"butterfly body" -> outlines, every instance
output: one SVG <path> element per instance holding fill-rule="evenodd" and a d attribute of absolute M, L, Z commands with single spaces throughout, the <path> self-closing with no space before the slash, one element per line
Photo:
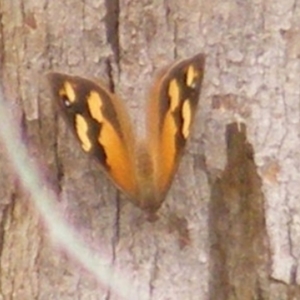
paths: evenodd
<path fill-rule="evenodd" d="M 199 54 L 189 59 L 180 61 L 162 72 L 153 86 L 147 108 L 146 136 L 145 140 L 140 140 L 135 136 L 129 116 L 123 102 L 103 85 L 84 78 L 58 73 L 50 73 L 48 76 L 56 102 L 80 143 L 83 150 L 98 160 L 104 171 L 108 176 L 129 198 L 137 206 L 151 214 L 156 212 L 161 205 L 169 188 L 191 129 L 199 97 L 204 68 L 204 55 Z"/>

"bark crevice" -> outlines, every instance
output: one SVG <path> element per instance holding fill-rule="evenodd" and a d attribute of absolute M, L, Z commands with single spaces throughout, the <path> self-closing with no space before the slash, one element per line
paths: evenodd
<path fill-rule="evenodd" d="M 111 47 L 114 54 L 114 58 L 117 64 L 118 65 L 119 65 L 120 55 L 120 51 L 119 30 L 119 18 L 120 10 L 119 5 L 119 0 L 106 0 L 105 2 L 107 13 L 106 12 L 105 23 L 107 39 L 107 40 Z"/>

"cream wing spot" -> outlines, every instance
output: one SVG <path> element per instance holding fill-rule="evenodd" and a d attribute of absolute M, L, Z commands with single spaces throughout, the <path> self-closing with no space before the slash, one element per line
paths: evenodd
<path fill-rule="evenodd" d="M 78 137 L 81 142 L 81 146 L 84 151 L 87 152 L 91 150 L 92 146 L 91 142 L 87 134 L 88 130 L 88 125 L 84 117 L 79 114 L 78 113 L 75 117 L 75 122 L 76 132 Z"/>
<path fill-rule="evenodd" d="M 183 125 L 182 130 L 182 134 L 186 140 L 190 133 L 190 128 L 192 117 L 192 110 L 189 99 L 186 99 L 183 104 L 182 111 Z"/>
<path fill-rule="evenodd" d="M 170 106 L 170 110 L 173 111 L 178 107 L 180 99 L 180 90 L 177 82 L 176 79 L 172 79 L 169 85 L 168 94 L 170 97 L 171 101 Z"/>
<path fill-rule="evenodd" d="M 187 72 L 186 81 L 187 86 L 194 88 L 195 86 L 196 79 L 199 77 L 199 73 L 192 64 L 188 68 Z"/>
<path fill-rule="evenodd" d="M 87 101 L 90 113 L 92 117 L 100 123 L 101 123 L 105 120 L 104 119 L 102 112 L 102 109 L 103 103 L 101 98 L 99 94 L 95 91 L 91 91 L 88 97 Z"/>
<path fill-rule="evenodd" d="M 165 124 L 166 124 L 165 128 L 168 128 L 169 135 L 173 141 L 174 143 L 174 148 L 175 146 L 175 140 L 173 140 L 173 136 L 176 134 L 177 130 L 176 122 L 172 113 L 179 106 L 180 102 L 180 91 L 177 80 L 173 79 L 170 83 L 169 85 L 168 94 L 170 97 L 170 107 L 167 113 L 165 120 Z"/>
<path fill-rule="evenodd" d="M 76 95 L 73 87 L 71 83 L 67 81 L 65 81 L 63 86 L 59 91 L 59 95 L 62 99 L 63 100 L 65 105 L 68 106 L 69 106 L 73 103 L 74 103 L 76 99 Z"/>

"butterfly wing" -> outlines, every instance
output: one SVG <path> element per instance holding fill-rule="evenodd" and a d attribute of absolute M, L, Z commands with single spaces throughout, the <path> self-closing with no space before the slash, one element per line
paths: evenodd
<path fill-rule="evenodd" d="M 123 190 L 131 199 L 135 199 L 137 192 L 136 174 L 134 160 L 135 142 L 130 121 L 126 109 L 123 104 L 115 95 L 108 91 L 105 87 L 94 82 L 80 77 L 75 77 L 59 73 L 50 73 L 48 76 L 55 99 L 66 120 L 71 126 L 75 135 L 79 141 L 83 150 L 87 153 L 97 158 L 104 170 L 119 188 Z"/>
<path fill-rule="evenodd" d="M 156 182 L 155 185 L 157 188 L 156 194 L 159 195 L 162 201 L 171 183 L 174 174 L 176 170 L 185 145 L 191 131 L 191 127 L 195 116 L 196 109 L 199 99 L 201 85 L 203 77 L 205 59 L 203 54 L 199 54 L 191 58 L 180 61 L 165 70 L 158 78 L 153 88 L 149 102 L 147 121 L 147 125 L 149 136 L 149 145 L 153 158 Z"/>

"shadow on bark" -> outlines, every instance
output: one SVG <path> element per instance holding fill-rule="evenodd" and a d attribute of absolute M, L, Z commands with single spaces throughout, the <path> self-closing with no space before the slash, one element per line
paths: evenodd
<path fill-rule="evenodd" d="M 264 211 L 264 198 L 261 189 L 262 185 L 253 157 L 253 149 L 246 137 L 246 128 L 244 124 L 233 123 L 228 125 L 226 130 L 227 152 L 227 165 L 221 176 L 212 183 L 210 210 L 210 233 L 211 245 L 210 258 L 211 264 L 210 299 L 268 299 L 266 287 L 268 260 L 266 240 L 266 231 Z"/>

